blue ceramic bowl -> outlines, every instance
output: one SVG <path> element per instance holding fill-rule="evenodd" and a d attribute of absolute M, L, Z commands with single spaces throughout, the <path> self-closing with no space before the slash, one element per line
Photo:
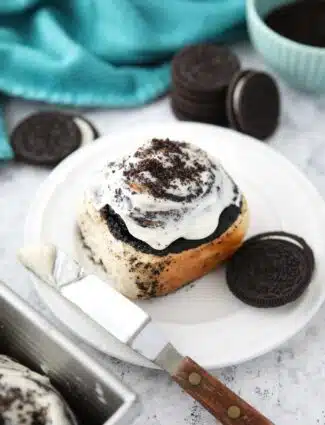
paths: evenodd
<path fill-rule="evenodd" d="M 246 0 L 246 12 L 248 29 L 252 44 L 255 48 L 264 58 L 266 63 L 288 82 L 288 84 L 299 89 L 310 92 L 325 92 L 325 48 L 309 46 L 298 43 L 282 36 L 270 29 L 263 20 L 266 15 L 276 8 L 282 5 L 292 3 L 294 0 Z"/>

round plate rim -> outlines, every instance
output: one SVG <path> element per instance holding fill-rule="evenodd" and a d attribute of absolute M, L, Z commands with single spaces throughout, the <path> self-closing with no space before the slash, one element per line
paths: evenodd
<path fill-rule="evenodd" d="M 39 203 L 43 200 L 43 211 L 47 205 L 46 198 L 50 199 L 50 193 L 46 194 L 46 188 L 51 183 L 79 157 L 86 155 L 87 151 L 94 149 L 108 137 L 120 136 L 130 131 L 128 130 L 122 130 L 111 133 L 107 133 L 99 138 L 95 143 L 80 148 L 67 157 L 57 166 L 53 170 L 40 185 L 33 200 L 30 205 L 26 218 L 24 228 L 24 243 L 28 243 L 33 235 L 31 231 L 32 227 L 35 227 L 35 219 L 34 215 Z M 293 172 L 298 173 L 309 187 L 311 195 L 317 198 L 322 208 L 325 219 L 325 203 L 319 192 L 306 176 L 288 159 L 280 152 L 271 148 L 266 144 L 248 135 L 243 134 L 231 129 L 203 123 L 189 122 L 180 122 L 170 121 L 165 123 L 157 122 L 150 122 L 150 124 L 137 124 L 131 130 L 137 130 L 144 126 L 155 128 L 162 126 L 174 126 L 188 128 L 192 127 L 197 130 L 202 129 L 218 130 L 224 132 L 235 133 L 237 137 L 248 140 L 252 144 L 266 152 L 272 151 L 274 155 L 279 156 Z M 318 300 L 304 317 L 300 324 L 293 331 L 289 332 L 277 341 L 256 351 L 250 355 L 246 355 L 236 362 L 211 363 L 202 366 L 210 370 L 237 365 L 261 356 L 275 349 L 290 339 L 302 330 L 306 326 L 319 310 L 325 300 L 325 289 Z M 125 362 L 139 366 L 155 369 L 161 369 L 153 363 L 141 357 L 124 355 L 122 354 L 117 358 Z M 45 304 L 50 310 L 60 321 L 66 327 L 73 332 L 71 328 L 63 323 L 53 310 L 46 300 L 42 293 L 41 284 L 35 279 L 31 279 L 37 293 Z M 81 336 L 79 332 L 74 332 L 81 340 L 94 347 L 94 345 L 85 338 Z M 108 352 L 105 353 L 116 357 L 116 355 Z"/>

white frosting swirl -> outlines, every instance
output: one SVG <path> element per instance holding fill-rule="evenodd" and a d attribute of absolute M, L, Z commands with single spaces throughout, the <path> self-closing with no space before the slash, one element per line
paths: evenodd
<path fill-rule="evenodd" d="M 9 357 L 1 355 L 0 358 L 0 422 L 9 425 L 31 425 L 35 424 L 54 425 L 78 425 L 72 413 L 61 397 L 51 385 L 49 379 L 32 371 L 24 366 L 11 360 Z"/>
<path fill-rule="evenodd" d="M 224 209 L 232 204 L 240 205 L 241 197 L 237 187 L 218 161 L 212 158 L 205 152 L 192 144 L 153 139 L 142 146 L 132 153 L 114 162 L 107 163 L 94 177 L 93 181 L 88 190 L 88 194 L 95 208 L 100 211 L 107 204 L 121 217 L 131 235 L 145 242 L 153 248 L 157 250 L 165 249 L 174 241 L 180 238 L 195 240 L 202 239 L 212 234 L 218 226 L 220 216 Z"/>

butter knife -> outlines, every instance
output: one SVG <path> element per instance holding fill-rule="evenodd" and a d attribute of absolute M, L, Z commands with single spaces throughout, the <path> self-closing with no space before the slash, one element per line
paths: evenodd
<path fill-rule="evenodd" d="M 210 374 L 189 357 L 185 357 L 177 351 L 173 345 L 168 341 L 148 314 L 134 303 L 115 290 L 108 284 L 94 275 L 87 274 L 78 263 L 56 247 L 50 244 L 43 244 L 34 246 L 27 246 L 19 251 L 18 256 L 21 263 L 33 274 L 45 284 L 49 285 L 77 307 L 99 327 L 103 328 L 119 340 L 169 373 L 172 379 L 190 395 L 199 402 L 217 419 L 224 425 L 273 425 L 272 422 Z M 90 301 L 96 297 L 96 310 Z"/>

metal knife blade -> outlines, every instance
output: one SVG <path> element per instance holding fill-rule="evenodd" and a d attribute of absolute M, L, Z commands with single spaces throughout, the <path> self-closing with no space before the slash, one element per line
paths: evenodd
<path fill-rule="evenodd" d="M 118 339 L 168 372 L 174 380 L 189 394 L 199 402 L 224 425 L 274 425 L 268 419 L 230 390 L 216 378 L 212 376 L 189 357 L 183 357 L 167 339 L 148 314 L 134 303 L 115 290 L 111 286 L 94 275 L 88 275 L 78 263 L 56 247 L 50 244 L 42 244 L 34 246 L 27 246 L 19 251 L 18 256 L 21 263 L 36 277 L 55 291 L 59 291 L 62 296 L 79 308 L 86 317 L 102 329 L 103 328 Z"/>
<path fill-rule="evenodd" d="M 78 307 L 81 311 L 123 343 L 128 345 L 140 354 L 165 369 L 172 374 L 182 358 L 163 335 L 161 331 L 146 312 L 114 289 L 108 284 L 94 275 L 87 275 L 82 267 L 61 250 L 50 244 L 27 246 L 19 251 L 18 258 L 25 267 L 39 279 L 58 291 L 67 299 Z"/>

